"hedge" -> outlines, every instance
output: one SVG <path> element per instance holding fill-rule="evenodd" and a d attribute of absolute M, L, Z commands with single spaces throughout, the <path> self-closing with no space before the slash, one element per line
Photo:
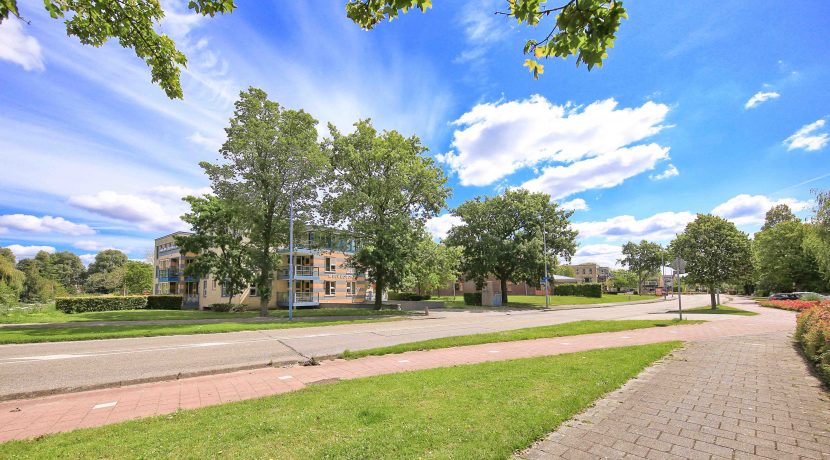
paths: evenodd
<path fill-rule="evenodd" d="M 389 300 L 417 301 L 429 300 L 432 297 L 428 294 L 422 295 L 420 294 L 404 292 L 402 293 L 397 293 L 393 292 L 389 294 Z"/>
<path fill-rule="evenodd" d="M 463 293 L 464 301 L 465 305 L 469 305 L 478 306 L 482 305 L 482 292 L 476 292 L 472 293 Z"/>
<path fill-rule="evenodd" d="M 557 296 L 576 296 L 602 298 L 602 288 L 600 283 L 581 283 L 579 284 L 567 284 L 555 285 L 553 289 L 553 294 Z"/>
<path fill-rule="evenodd" d="M 795 336 L 796 340 L 801 346 L 806 356 L 815 366 L 817 372 L 826 383 L 830 384 L 830 302 L 824 301 L 802 312 L 797 317 L 797 323 Z"/>
<path fill-rule="evenodd" d="M 183 298 L 181 295 L 151 295 L 147 297 L 147 302 L 146 309 L 172 310 L 182 310 Z"/>
<path fill-rule="evenodd" d="M 56 299 L 56 309 L 66 313 L 96 312 L 105 311 L 147 309 L 147 296 L 102 296 L 100 297 L 65 297 Z"/>

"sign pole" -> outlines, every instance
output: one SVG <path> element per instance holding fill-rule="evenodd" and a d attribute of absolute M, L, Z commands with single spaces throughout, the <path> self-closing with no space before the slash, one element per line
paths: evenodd
<path fill-rule="evenodd" d="M 295 268 L 294 263 L 294 246 L 293 231 L 294 209 L 293 191 L 290 196 L 290 202 L 289 206 L 290 210 L 289 217 L 289 281 L 288 292 L 289 314 L 289 320 L 293 321 L 294 295 L 294 272 Z"/>
<path fill-rule="evenodd" d="M 544 217 L 542 220 L 543 244 L 543 252 L 545 268 L 545 307 L 549 309 L 549 290 L 548 285 L 549 281 L 548 276 L 548 263 L 546 245 L 546 239 Z"/>

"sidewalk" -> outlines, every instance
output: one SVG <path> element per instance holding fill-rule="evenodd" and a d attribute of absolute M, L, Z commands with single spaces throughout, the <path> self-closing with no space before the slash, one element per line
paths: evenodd
<path fill-rule="evenodd" d="M 617 391 L 597 402 L 594 407 L 579 415 L 520 455 L 523 459 L 586 458 L 715 458 L 830 459 L 830 398 L 794 347 L 789 332 L 776 332 L 695 342 L 649 369 Z"/>
<path fill-rule="evenodd" d="M 268 368 L 68 394 L 0 403 L 0 441 L 33 437 L 48 433 L 102 425 L 146 416 L 167 414 L 175 411 L 288 392 L 316 382 L 358 378 L 407 371 L 511 359 L 552 355 L 596 349 L 677 340 L 694 341 L 778 331 L 792 331 L 795 314 L 784 311 L 741 305 L 741 307 L 761 312 L 759 316 L 747 316 L 695 325 L 672 326 L 619 332 L 479 345 L 354 359 L 325 361 L 320 366 L 284 368 Z"/>

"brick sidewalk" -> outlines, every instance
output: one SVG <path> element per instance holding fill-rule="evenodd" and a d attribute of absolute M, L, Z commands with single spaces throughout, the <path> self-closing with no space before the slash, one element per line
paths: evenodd
<path fill-rule="evenodd" d="M 519 457 L 527 459 L 550 458 L 647 458 L 652 459 L 685 458 L 726 458 L 815 459 L 830 458 L 830 399 L 793 346 L 789 333 L 784 331 L 695 342 L 658 364 L 562 426 Z"/>
<path fill-rule="evenodd" d="M 688 325 L 545 339 L 479 345 L 363 358 L 354 360 L 336 360 L 323 362 L 320 366 L 283 368 L 267 368 L 185 379 L 21 400 L 0 403 L 0 441 L 28 438 L 50 433 L 102 425 L 147 416 L 167 414 L 175 411 L 288 392 L 316 382 L 356 378 L 415 370 L 520 358 L 544 356 L 602 348 L 643 344 L 675 340 L 693 341 L 774 331 L 791 331 L 794 325 L 794 315 L 790 312 L 740 305 L 763 313 L 758 316 L 738 316 L 728 320 L 714 321 L 698 325 Z"/>

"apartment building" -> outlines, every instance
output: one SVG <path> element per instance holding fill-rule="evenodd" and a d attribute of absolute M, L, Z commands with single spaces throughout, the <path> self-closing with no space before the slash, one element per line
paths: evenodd
<path fill-rule="evenodd" d="M 311 229 L 295 240 L 294 255 L 294 305 L 298 307 L 315 307 L 327 304 L 349 304 L 371 302 L 374 298 L 373 286 L 367 281 L 365 276 L 346 266 L 347 259 L 355 250 L 354 241 L 347 239 L 340 239 L 328 236 L 322 238 Z M 220 282 L 213 277 L 197 278 L 185 276 L 185 268 L 197 255 L 192 253 L 182 254 L 174 239 L 175 235 L 187 235 L 187 232 L 178 232 L 155 239 L 155 268 L 154 293 L 159 294 L 182 294 L 185 307 L 201 309 L 215 303 L 227 303 L 229 298 Z M 281 248 L 279 252 L 281 259 L 281 264 L 274 273 L 272 284 L 272 297 L 269 303 L 270 308 L 288 307 L 289 279 L 292 270 L 288 248 Z M 256 286 L 252 284 L 242 293 L 235 296 L 232 303 L 241 303 L 253 309 L 259 306 L 260 299 Z"/>
<path fill-rule="evenodd" d="M 609 267 L 604 267 L 597 264 L 588 262 L 588 263 L 569 265 L 574 271 L 574 277 L 582 282 L 589 283 L 605 283 L 611 276 Z"/>

